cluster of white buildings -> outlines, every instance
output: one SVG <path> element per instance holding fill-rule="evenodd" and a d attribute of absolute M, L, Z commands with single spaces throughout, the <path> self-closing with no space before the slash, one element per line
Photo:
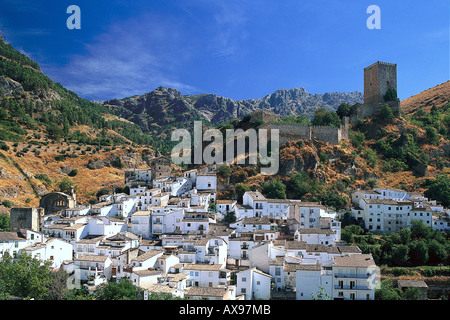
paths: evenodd
<path fill-rule="evenodd" d="M 349 246 L 341 240 L 341 223 L 337 218 L 337 213 L 318 203 L 289 199 L 269 199 L 257 191 L 249 191 L 244 194 L 242 203 L 232 200 L 216 200 L 217 179 L 215 167 L 185 171 L 182 177 L 161 177 L 151 181 L 151 172 L 139 170 L 131 175 L 133 181 L 129 194 L 111 194 L 102 196 L 98 204 L 66 209 L 57 214 L 43 215 L 39 231 L 25 230 L 0 233 L 0 255 L 6 251 L 13 255 L 23 251 L 42 260 L 49 260 L 54 268 L 61 268 L 74 273 L 79 281 L 90 290 L 102 283 L 127 278 L 144 290 L 144 298 L 153 293 L 169 293 L 176 297 L 191 299 L 242 300 L 261 299 L 286 299 L 309 300 L 322 291 L 329 299 L 373 300 L 378 270 L 371 255 L 363 254 L 357 246 Z M 357 207 L 352 210 L 352 215 L 359 221 L 363 221 L 369 230 L 388 232 L 407 226 L 414 217 L 421 217 L 428 225 L 445 229 L 449 225 L 442 216 L 447 213 L 444 209 L 419 195 L 391 189 L 376 189 L 372 191 L 356 191 L 351 198 Z M 234 214 L 236 221 L 227 225 L 220 222 L 230 213 Z M 446 225 L 435 224 L 442 220 Z"/>
<path fill-rule="evenodd" d="M 351 211 L 351 215 L 368 230 L 372 232 L 381 232 L 385 233 L 398 232 L 403 228 L 410 228 L 412 220 L 422 220 L 425 225 L 433 229 L 440 230 L 450 230 L 450 211 L 439 204 L 435 200 L 431 200 L 423 196 L 423 194 L 414 192 L 407 192 L 399 189 L 385 188 L 376 188 L 370 191 L 364 190 L 358 190 L 352 194 L 352 199 L 353 207 Z"/>

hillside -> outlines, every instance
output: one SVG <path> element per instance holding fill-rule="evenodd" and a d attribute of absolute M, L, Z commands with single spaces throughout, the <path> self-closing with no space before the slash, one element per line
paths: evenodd
<path fill-rule="evenodd" d="M 276 176 L 262 176 L 257 168 L 250 166 L 243 167 L 234 165 L 220 175 L 222 190 L 219 194 L 219 198 L 233 197 L 238 199 L 240 190 L 262 190 L 264 195 L 264 188 L 285 188 L 285 197 L 308 201 L 316 201 L 342 211 L 350 205 L 351 192 L 358 188 L 370 189 L 376 186 L 402 189 L 411 192 L 426 192 L 431 182 L 441 175 L 447 178 L 450 171 L 450 127 L 442 124 L 449 119 L 450 103 L 448 103 L 439 110 L 431 113 L 419 112 L 417 117 L 395 118 L 388 120 L 378 116 L 360 121 L 358 125 L 352 127 L 350 131 L 350 140 L 342 140 L 337 146 L 314 140 L 301 140 L 288 142 L 280 148 L 280 170 Z M 437 201 L 447 202 L 450 200 L 447 194 Z M 242 127 L 242 122 L 231 122 L 235 128 Z M 275 185 L 276 180 L 282 181 L 282 185 Z"/>
<path fill-rule="evenodd" d="M 433 105 L 439 108 L 447 103 L 450 99 L 450 81 L 446 82 L 426 90 L 401 101 L 401 109 L 405 114 L 409 114 L 413 113 L 419 109 L 423 109 L 425 111 L 430 111 Z"/>
<path fill-rule="evenodd" d="M 16 50 L 1 38 L 0 43 L 0 202 L 7 206 L 0 206 L 0 211 L 5 211 L 10 206 L 29 206 L 38 204 L 39 197 L 49 191 L 61 189 L 60 182 L 70 180 L 78 190 L 80 201 L 86 203 L 94 198 L 97 191 L 104 187 L 110 188 L 123 186 L 123 168 L 145 165 L 145 160 L 155 153 L 148 147 L 158 145 L 150 136 L 143 133 L 139 126 L 125 119 L 119 118 L 104 106 L 78 97 L 75 93 L 66 89 L 43 74 L 38 64 Z"/>

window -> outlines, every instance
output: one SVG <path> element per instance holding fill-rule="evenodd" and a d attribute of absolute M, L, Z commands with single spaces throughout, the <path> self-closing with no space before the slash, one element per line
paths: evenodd
<path fill-rule="evenodd" d="M 242 282 L 246 282 L 246 278 L 244 276 L 242 279 Z"/>
<path fill-rule="evenodd" d="M 246 293 L 246 288 L 241 288 L 241 293 Z"/>
<path fill-rule="evenodd" d="M 260 281 L 257 281 L 256 285 L 257 283 L 258 287 L 260 285 Z"/>

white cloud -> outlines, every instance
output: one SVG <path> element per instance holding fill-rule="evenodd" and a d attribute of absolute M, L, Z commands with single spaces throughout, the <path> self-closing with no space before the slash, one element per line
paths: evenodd
<path fill-rule="evenodd" d="M 72 56 L 68 64 L 60 68 L 49 66 L 45 71 L 56 81 L 60 82 L 66 87 L 83 97 L 96 100 L 102 100 L 125 97 L 149 92 L 160 86 L 167 86 L 172 85 L 179 90 L 188 91 L 182 93 L 191 93 L 195 88 L 177 79 L 176 71 L 189 55 L 179 46 L 182 44 L 180 30 L 172 21 L 162 21 L 154 16 L 144 14 L 139 17 L 110 26 L 107 32 L 99 35 L 92 43 L 86 44 L 84 53 Z"/>

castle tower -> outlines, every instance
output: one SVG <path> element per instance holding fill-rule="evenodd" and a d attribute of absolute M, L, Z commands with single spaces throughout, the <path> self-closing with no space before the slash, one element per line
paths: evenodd
<path fill-rule="evenodd" d="M 388 89 L 393 88 L 397 91 L 397 65 L 395 64 L 377 61 L 377 62 L 369 66 L 364 69 L 364 104 L 375 104 L 384 102 L 384 97 Z"/>

